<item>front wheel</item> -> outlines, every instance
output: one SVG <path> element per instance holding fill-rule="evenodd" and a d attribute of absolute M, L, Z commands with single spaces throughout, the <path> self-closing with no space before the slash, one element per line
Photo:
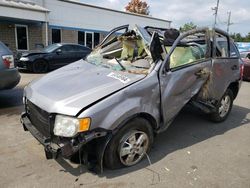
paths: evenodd
<path fill-rule="evenodd" d="M 132 166 L 140 162 L 147 153 L 149 152 L 153 142 L 153 131 L 151 126 L 149 122 L 142 118 L 136 118 L 126 124 L 113 138 L 108 145 L 105 152 L 104 157 L 104 162 L 106 166 L 111 169 L 116 169 L 118 168 Z"/>
<path fill-rule="evenodd" d="M 46 61 L 41 59 L 42 60 L 38 60 L 33 63 L 33 65 L 32 69 L 34 73 L 44 73 L 48 72 L 49 67 L 47 62 Z"/>
<path fill-rule="evenodd" d="M 210 119 L 215 122 L 221 122 L 227 119 L 228 116 L 231 111 L 233 103 L 233 99 L 234 100 L 232 91 L 229 88 L 225 93 L 221 99 L 218 103 L 216 107 L 216 111 L 210 115 Z"/>

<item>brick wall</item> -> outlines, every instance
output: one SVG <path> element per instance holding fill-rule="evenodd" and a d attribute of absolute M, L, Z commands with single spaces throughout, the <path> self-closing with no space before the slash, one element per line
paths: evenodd
<path fill-rule="evenodd" d="M 12 51 L 15 51 L 16 49 L 15 32 L 15 26 L 14 24 L 10 24 L 0 23 L 0 41 L 1 41 L 7 45 Z"/>
<path fill-rule="evenodd" d="M 68 30 L 62 29 L 61 31 L 62 39 L 62 43 L 78 43 L 78 32 L 75 30 Z"/>
<path fill-rule="evenodd" d="M 45 45 L 45 29 L 44 24 L 34 24 L 32 25 L 27 25 L 28 27 L 28 36 L 29 50 L 33 50 L 37 49 L 37 45 Z M 16 46 L 15 29 L 15 24 L 12 24 L 0 23 L 0 41 L 1 41 L 7 45 L 14 53 L 17 52 Z"/>
<path fill-rule="evenodd" d="M 39 46 L 45 46 L 45 43 L 43 41 L 42 25 L 38 24 L 40 25 L 30 25 L 28 26 L 28 30 L 29 46 L 29 50 L 34 50 L 39 49 Z"/>

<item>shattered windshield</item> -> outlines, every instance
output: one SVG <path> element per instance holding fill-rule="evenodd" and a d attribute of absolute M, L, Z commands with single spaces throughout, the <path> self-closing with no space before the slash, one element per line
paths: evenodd
<path fill-rule="evenodd" d="M 145 34 L 147 33 L 142 34 L 143 29 L 135 26 L 135 29 L 129 30 L 126 28 L 122 28 L 122 30 L 116 31 L 112 31 L 114 32 L 107 35 L 109 36 L 103 40 L 105 41 L 101 43 L 99 47 L 94 50 L 86 59 L 88 62 L 97 66 L 101 66 L 107 68 L 118 71 L 125 71 L 130 73 L 139 74 L 147 74 L 152 66 L 152 60 L 151 55 L 149 49 L 149 41 L 150 37 Z"/>

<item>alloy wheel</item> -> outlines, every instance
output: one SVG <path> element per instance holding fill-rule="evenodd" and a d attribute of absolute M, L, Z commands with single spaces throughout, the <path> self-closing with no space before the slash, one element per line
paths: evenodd
<path fill-rule="evenodd" d="M 222 98 L 221 103 L 219 109 L 219 114 L 221 118 L 222 116 L 222 118 L 226 116 L 228 113 L 230 109 L 231 100 L 229 95 L 226 95 Z"/>
<path fill-rule="evenodd" d="M 139 131 L 133 131 L 124 136 L 121 142 L 119 149 L 119 154 L 120 160 L 124 166 L 131 166 L 137 163 L 143 158 L 147 151 L 149 146 L 149 138 L 147 134 L 143 132 Z"/>

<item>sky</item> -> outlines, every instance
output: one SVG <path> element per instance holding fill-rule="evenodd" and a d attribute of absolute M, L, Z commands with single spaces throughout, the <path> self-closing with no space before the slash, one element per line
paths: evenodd
<path fill-rule="evenodd" d="M 192 21 L 195 24 L 199 26 L 212 26 L 214 21 L 214 11 L 211 9 L 216 6 L 217 0 L 160 0 L 143 0 L 147 2 L 150 7 L 150 15 L 154 17 L 168 20 L 172 21 L 172 27 L 178 28 L 184 24 Z M 227 26 L 228 15 L 228 11 L 232 11 L 231 22 L 233 23 L 230 27 L 230 33 L 241 33 L 243 36 L 250 32 L 250 15 L 249 0 L 220 0 L 218 19 L 217 21 L 218 23 L 217 27 L 226 30 Z M 80 0 L 81 2 L 94 5 L 123 11 L 125 6 L 127 5 L 130 0 Z"/>

